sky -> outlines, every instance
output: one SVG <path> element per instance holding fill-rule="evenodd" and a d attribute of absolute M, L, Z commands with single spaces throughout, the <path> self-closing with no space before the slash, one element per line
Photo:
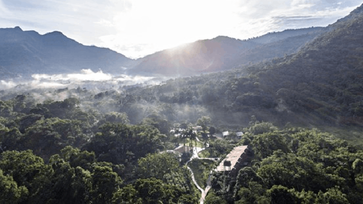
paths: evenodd
<path fill-rule="evenodd" d="M 326 26 L 347 15 L 358 6 L 362 4 L 363 0 L 271 0 L 267 1 L 245 0 L 30 0 L 0 0 L 0 27 L 5 28 L 19 26 L 24 30 L 34 30 L 42 34 L 54 31 L 59 31 L 71 38 L 83 44 L 110 48 L 131 58 L 139 58 L 158 51 L 203 39 L 210 39 L 221 35 L 239 39 L 246 39 L 259 36 L 270 32 L 317 26 Z"/>

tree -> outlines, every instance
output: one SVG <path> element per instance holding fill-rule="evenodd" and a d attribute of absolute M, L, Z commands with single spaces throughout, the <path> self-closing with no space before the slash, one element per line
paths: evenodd
<path fill-rule="evenodd" d="M 1 101 L 0 99 L 0 116 L 2 116 L 6 117 L 10 116 L 13 110 L 12 106 L 7 102 Z"/>
<path fill-rule="evenodd" d="M 267 191 L 271 198 L 271 203 L 274 204 L 288 204 L 299 203 L 299 201 L 298 196 L 297 198 L 294 190 L 291 190 L 283 186 L 279 185 L 274 185 L 272 188 Z"/>
<path fill-rule="evenodd" d="M 48 160 L 51 155 L 59 153 L 61 149 L 68 145 L 72 145 L 79 146 L 86 142 L 86 139 L 82 133 L 81 126 L 80 122 L 66 119 L 53 118 L 49 118 L 44 120 L 38 120 L 31 126 L 26 129 L 25 136 L 21 138 L 19 142 L 19 146 L 22 146 L 23 150 L 27 149 L 31 149 L 38 155 L 47 160 Z"/>
<path fill-rule="evenodd" d="M 143 198 L 142 199 L 142 203 L 172 203 L 176 203 L 181 194 L 180 190 L 177 188 L 164 183 L 160 180 L 154 178 L 150 178 L 148 179 L 139 179 L 135 182 L 134 186 L 138 193 L 139 197 Z"/>
<path fill-rule="evenodd" d="M 250 126 L 248 131 L 251 132 L 251 133 L 256 135 L 265 133 L 272 132 L 277 129 L 272 123 L 268 122 L 264 122 L 258 123 L 260 122 L 256 122 L 254 123 Z"/>
<path fill-rule="evenodd" d="M 150 126 L 140 125 L 136 125 L 116 124 L 106 123 L 100 127 L 100 132 L 98 132 L 84 148 L 86 150 L 95 152 L 98 161 L 102 161 L 111 162 L 114 164 L 124 164 L 132 162 L 136 162 L 138 158 L 145 156 L 148 153 L 154 153 L 159 149 L 163 148 L 161 140 L 165 136 L 160 134 L 160 133 L 157 129 Z"/>
<path fill-rule="evenodd" d="M 4 175 L 2 170 L 0 168 L 0 203 L 18 203 L 20 202 L 28 196 L 28 189 L 24 186 L 18 186 L 18 184 L 14 181 L 12 176 L 8 175 Z"/>
<path fill-rule="evenodd" d="M 347 196 L 338 189 L 336 188 L 330 188 L 324 193 L 321 191 L 319 192 L 317 197 L 315 201 L 315 203 L 329 203 L 340 204 L 344 204 L 349 203 L 349 202 L 346 197 Z"/>
<path fill-rule="evenodd" d="M 121 123 L 125 124 L 129 123 L 129 121 L 128 117 L 126 113 L 110 112 L 105 115 L 105 119 L 107 122 L 116 123 Z"/>
<path fill-rule="evenodd" d="M 185 194 L 184 194 L 180 196 L 178 200 L 178 203 L 183 204 L 193 204 L 198 203 L 199 200 L 198 199 L 195 195 Z"/>
<path fill-rule="evenodd" d="M 92 197 L 91 197 L 95 204 L 96 203 L 111 203 L 114 193 L 118 192 L 119 186 L 122 182 L 121 178 L 114 172 L 110 166 L 103 166 L 95 165 L 93 169 L 93 171 L 91 175 L 92 177 L 92 191 L 91 193 Z"/>
<path fill-rule="evenodd" d="M 209 129 L 209 132 L 211 136 L 215 134 L 216 132 L 216 131 L 215 127 L 211 126 Z"/>
<path fill-rule="evenodd" d="M 142 204 L 142 198 L 139 197 L 138 193 L 134 187 L 132 186 L 134 185 L 128 185 L 118 190 L 114 195 L 112 201 L 112 203 L 117 203 L 134 204 Z"/>
<path fill-rule="evenodd" d="M 24 188 L 20 191 L 25 192 L 25 188 L 28 189 L 28 193 L 24 200 L 33 203 L 45 203 L 49 199 L 51 182 L 49 178 L 51 177 L 52 173 L 51 167 L 45 164 L 42 158 L 35 156 L 30 150 L 18 152 L 19 151 L 6 151 L 1 154 L 0 167 L 2 170 L 4 175 L 10 175 L 19 187 L 24 186 Z"/>
<path fill-rule="evenodd" d="M 141 158 L 138 160 L 139 170 L 141 178 L 148 178 L 153 177 L 158 179 L 163 180 L 164 176 L 164 175 L 169 174 L 178 170 L 179 164 L 179 163 L 176 157 L 177 156 L 172 153 L 156 153 L 152 154 L 147 154 L 146 157 Z"/>
<path fill-rule="evenodd" d="M 201 126 L 204 133 L 206 132 L 208 126 L 211 122 L 211 118 L 207 116 L 203 116 L 197 120 L 197 125 Z"/>
<path fill-rule="evenodd" d="M 89 194 L 91 190 L 91 185 L 88 185 L 83 182 L 81 186 L 76 180 L 87 180 L 87 183 L 90 184 L 90 177 L 86 178 L 82 175 L 80 175 L 77 171 L 77 175 L 75 168 L 71 167 L 69 163 L 65 161 L 58 155 L 53 155 L 50 159 L 49 164 L 51 165 L 54 172 L 51 178 L 52 187 L 51 188 L 51 199 L 47 202 L 56 203 L 85 203 L 88 201 L 87 194 Z M 78 183 L 75 186 L 74 183 Z"/>
<path fill-rule="evenodd" d="M 280 134 L 275 132 L 268 132 L 270 133 L 266 133 L 255 136 L 255 137 L 251 143 L 251 147 L 252 146 L 256 156 L 257 156 L 261 159 L 268 157 L 268 156 L 273 154 L 274 151 L 279 149 L 280 150 L 286 153 L 290 151 L 287 144 L 285 143 L 286 138 Z"/>
<path fill-rule="evenodd" d="M 94 152 L 82 151 L 81 152 L 78 148 L 74 148 L 71 146 L 67 146 L 61 150 L 61 156 L 64 160 L 69 162 L 69 164 L 73 167 L 82 167 L 82 168 L 87 170 L 91 170 L 92 166 L 96 161 L 96 157 Z"/>
<path fill-rule="evenodd" d="M 159 130 L 162 134 L 168 134 L 170 130 L 170 126 L 171 126 L 167 120 L 162 118 L 161 116 L 155 113 L 152 114 L 143 119 L 143 124 L 152 126 Z"/>
<path fill-rule="evenodd" d="M 4 127 L 1 131 L 1 136 L 0 140 L 1 144 L 0 152 L 8 150 L 15 150 L 19 148 L 19 140 L 21 140 L 22 136 L 21 132 L 15 127 L 8 128 Z"/>
<path fill-rule="evenodd" d="M 207 204 L 227 204 L 227 201 L 223 198 L 219 196 L 218 196 L 212 191 L 211 193 L 210 191 L 206 197 L 205 202 Z"/>
<path fill-rule="evenodd" d="M 317 192 L 322 189 L 328 188 L 332 186 L 336 183 L 331 176 L 326 176 L 315 163 L 310 160 L 303 157 L 298 157 L 295 155 L 290 153 L 288 154 L 283 153 L 281 150 L 276 150 L 273 155 L 269 157 L 264 159 L 261 163 L 261 167 L 258 169 L 257 173 L 265 182 L 270 188 L 274 185 L 280 185 L 284 186 L 288 188 L 294 188 L 299 191 L 303 190 L 303 189 Z"/>
<path fill-rule="evenodd" d="M 262 183 L 262 180 L 251 167 L 245 167 L 241 169 L 240 169 L 238 174 L 235 186 L 235 191 L 234 193 L 236 198 L 237 191 L 239 192 L 240 187 L 243 187 L 248 188 L 251 183 L 249 182 L 253 182 Z"/>

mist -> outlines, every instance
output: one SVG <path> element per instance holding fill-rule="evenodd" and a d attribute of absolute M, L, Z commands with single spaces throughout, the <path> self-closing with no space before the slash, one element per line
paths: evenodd
<path fill-rule="evenodd" d="M 114 75 L 107 73 L 105 73 L 101 70 L 95 72 L 90 69 L 82 69 L 79 73 L 63 74 L 56 74 L 52 75 L 44 74 L 33 74 L 30 79 L 16 78 L 17 79 L 1 80 L 0 83 L 0 90 L 4 90 L 13 89 L 20 90 L 24 89 L 27 90 L 33 89 L 54 88 L 75 88 L 79 87 L 81 88 L 92 89 L 100 91 L 113 89 L 117 89 L 121 88 L 125 86 L 141 85 L 153 85 L 158 84 L 164 79 L 152 77 L 139 76 L 119 75 Z"/>

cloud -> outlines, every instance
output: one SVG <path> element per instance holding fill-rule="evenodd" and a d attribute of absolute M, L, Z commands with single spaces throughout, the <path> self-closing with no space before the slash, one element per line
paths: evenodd
<path fill-rule="evenodd" d="M 163 49 L 177 46 L 181 44 L 195 41 L 201 39 L 212 38 L 218 35 L 227 35 L 230 31 L 235 29 L 237 14 L 234 10 L 236 0 L 232 0 L 228 2 L 200 0 L 198 1 L 188 0 L 180 1 L 158 0 L 153 1 L 135 0 L 132 3 L 132 10 L 129 12 L 122 12 L 116 15 L 112 24 L 117 28 L 117 32 L 101 38 L 105 44 L 112 45 L 112 48 L 121 50 L 121 53 L 129 52 L 136 53 L 138 52 L 140 56 L 133 55 L 132 57 L 138 57 L 158 51 Z"/>
<path fill-rule="evenodd" d="M 3 16 L 5 16 L 3 15 L 9 13 L 8 9 L 7 9 L 2 0 L 0 0 L 0 15 Z"/>
<path fill-rule="evenodd" d="M 22 0 L 0 0 L 0 22 L 2 26 L 9 27 L 20 26 L 26 30 L 35 30 L 43 34 L 57 29 L 69 37 L 87 45 L 94 45 L 111 48 L 127 56 L 135 58 L 161 50 L 201 39 L 213 38 L 219 35 L 224 35 L 240 39 L 244 39 L 264 34 L 271 31 L 314 26 L 325 26 L 344 16 L 361 4 L 361 0 L 349 0 L 345 1 L 333 0 L 276 0 L 272 1 L 236 0 L 221 1 L 215 0 L 156 0 L 152 1 L 146 0 L 80 0 L 76 1 L 68 0 L 34 0 L 30 1 Z"/>
<path fill-rule="evenodd" d="M 32 74 L 32 78 L 38 81 L 44 80 L 59 81 L 71 81 L 75 82 L 92 81 L 108 81 L 112 79 L 112 75 L 101 72 L 103 71 L 93 72 L 92 70 L 88 69 L 83 69 L 82 68 L 81 73 L 69 74 L 64 74 L 66 75 L 61 74 L 57 75 L 37 74 Z"/>
<path fill-rule="evenodd" d="M 343 17 L 358 6 L 359 6 L 361 2 L 357 0 L 343 1 L 345 2 L 334 0 L 296 0 L 262 1 L 257 1 L 247 0 L 240 3 L 239 12 L 240 19 L 245 19 L 245 21 L 241 21 L 239 25 L 241 26 L 240 36 L 243 32 L 245 36 L 252 37 L 274 31 L 279 31 L 287 29 L 292 29 L 315 26 L 326 26 L 329 24 L 333 23 L 338 19 Z M 242 38 L 238 36 L 234 36 L 232 37 Z"/>
<path fill-rule="evenodd" d="M 1 80 L 0 82 L 1 88 L 2 86 L 4 90 L 5 89 L 14 88 L 16 85 L 16 83 L 12 81 L 7 81 Z"/>
<path fill-rule="evenodd" d="M 94 72 L 89 69 L 83 69 L 80 73 L 66 74 L 57 74 L 53 75 L 43 74 L 32 74 L 32 80 L 28 81 L 23 81 L 22 79 L 14 80 L 7 81 L 3 80 L 0 81 L 0 90 L 10 89 L 14 88 L 19 89 L 33 89 L 56 88 L 60 88 L 69 87 L 74 88 L 81 87 L 91 89 L 106 89 L 104 90 L 112 89 L 116 89 L 123 86 L 133 85 L 140 84 L 158 84 L 162 80 L 166 79 L 157 79 L 153 77 L 133 76 L 122 75 L 116 76 L 106 73 L 101 72 L 103 71 Z"/>
<path fill-rule="evenodd" d="M 115 32 L 115 29 L 111 26 L 107 25 L 101 22 L 111 22 L 116 14 L 130 9 L 131 4 L 124 0 L 106 0 L 102 1 L 92 0 L 85 1 L 85 0 L 74 1 L 68 0 L 36 0 L 32 1 L 20 0 L 13 0 L 9 1 L 4 1 L 3 6 L 10 12 L 6 15 L 0 15 L 0 21 L 8 27 L 20 26 L 26 30 L 36 30 L 41 33 L 45 33 L 56 30 L 61 31 L 69 37 L 88 45 L 101 44 L 100 36 Z"/>

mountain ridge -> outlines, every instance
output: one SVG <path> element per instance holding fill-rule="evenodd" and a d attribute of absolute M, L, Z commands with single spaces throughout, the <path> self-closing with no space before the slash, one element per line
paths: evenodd
<path fill-rule="evenodd" d="M 123 73 L 123 67 L 134 63 L 134 60 L 128 58 L 121 54 L 106 48 L 101 48 L 94 46 L 86 46 L 81 44 L 74 40 L 69 38 L 62 33 L 58 31 L 51 32 L 41 35 L 35 31 L 24 31 L 18 26 L 14 28 L 4 28 L 0 29 L 0 65 L 3 70 L 7 70 L 13 76 L 28 76 L 36 73 L 43 74 L 56 74 L 77 72 L 83 69 L 90 69 L 94 71 L 101 69 L 106 72 L 118 74 Z M 10 77 L 7 73 L 3 78 Z"/>
<path fill-rule="evenodd" d="M 279 32 L 271 32 L 261 36 L 243 40 L 222 36 L 218 36 L 212 39 L 200 40 L 177 47 L 160 51 L 135 60 L 130 59 L 123 55 L 107 48 L 101 48 L 94 46 L 85 46 L 57 31 L 51 32 L 41 35 L 35 31 L 23 31 L 20 27 L 0 29 L 0 71 L 2 79 L 17 76 L 29 76 L 34 73 L 43 74 L 57 74 L 78 72 L 83 69 L 90 69 L 94 71 L 102 70 L 105 72 L 118 75 L 122 74 L 152 76 L 177 77 L 190 76 L 222 71 L 279 58 L 296 53 L 308 43 L 320 35 L 331 30 L 335 26 L 361 13 L 359 9 L 351 12 L 351 14 L 341 19 L 336 23 L 326 27 L 314 27 L 298 29 L 290 29 Z"/>
<path fill-rule="evenodd" d="M 171 109 L 184 106 L 196 109 L 202 113 L 185 113 L 188 117 L 204 115 L 209 116 L 213 123 L 223 126 L 233 126 L 248 125 L 252 116 L 259 121 L 270 122 L 279 126 L 287 125 L 308 127 L 325 126 L 350 127 L 354 126 L 363 127 L 363 40 L 363 13 L 346 19 L 350 19 L 344 23 L 338 22 L 330 26 L 326 31 L 302 47 L 297 53 L 268 61 L 253 64 L 226 71 L 197 76 L 172 79 L 159 86 L 148 88 L 141 88 L 131 93 L 143 101 L 149 101 L 162 107 L 171 106 Z"/>
<path fill-rule="evenodd" d="M 141 62 L 127 72 L 130 74 L 137 74 L 144 75 L 149 74 L 164 75 L 173 77 L 197 75 L 203 73 L 207 73 L 228 70 L 243 64 L 254 63 L 280 57 L 294 53 L 307 42 L 325 31 L 325 28 L 319 27 L 314 28 L 308 28 L 269 33 L 259 37 L 245 40 L 241 40 L 224 36 L 218 36 L 212 39 L 201 40 L 178 47 L 161 51 L 147 56 L 139 60 Z M 292 40 L 292 48 L 284 46 L 286 40 Z M 255 60 L 250 61 L 249 51 L 255 52 Z M 267 53 L 263 51 L 264 46 L 270 46 L 271 53 Z M 299 39 L 302 35 L 309 35 L 310 37 Z"/>

